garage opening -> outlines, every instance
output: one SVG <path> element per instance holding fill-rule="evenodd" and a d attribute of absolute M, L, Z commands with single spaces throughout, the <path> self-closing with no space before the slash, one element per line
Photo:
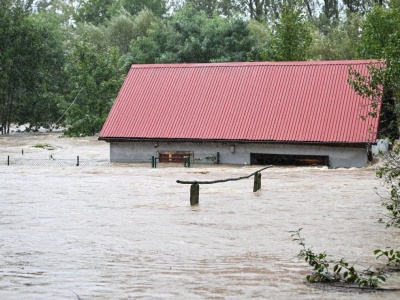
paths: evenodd
<path fill-rule="evenodd" d="M 250 163 L 253 165 L 290 165 L 301 166 L 318 165 L 329 166 L 329 156 L 309 155 L 294 155 L 272 154 L 250 153 Z"/>

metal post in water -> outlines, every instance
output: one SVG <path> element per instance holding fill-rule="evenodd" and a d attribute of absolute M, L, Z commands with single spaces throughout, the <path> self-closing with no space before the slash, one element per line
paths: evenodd
<path fill-rule="evenodd" d="M 76 166 L 79 166 L 79 156 L 77 156 L 77 162 Z"/>
<path fill-rule="evenodd" d="M 195 183 L 196 184 L 192 184 L 190 190 L 190 204 L 191 206 L 198 205 L 199 201 L 199 184 Z"/>
<path fill-rule="evenodd" d="M 184 163 L 184 167 L 186 167 L 190 168 L 190 156 L 184 156 L 183 159 Z"/>
<path fill-rule="evenodd" d="M 152 156 L 152 161 L 151 165 L 152 163 L 152 168 L 157 168 L 157 160 L 158 158 L 154 156 Z"/>
<path fill-rule="evenodd" d="M 261 174 L 262 173 L 258 172 L 254 174 L 254 181 L 253 192 L 255 192 L 259 190 L 260 188 L 261 190 Z"/>

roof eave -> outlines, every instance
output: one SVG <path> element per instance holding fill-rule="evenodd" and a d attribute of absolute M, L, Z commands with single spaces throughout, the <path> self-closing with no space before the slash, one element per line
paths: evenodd
<path fill-rule="evenodd" d="M 229 139 L 201 139 L 179 138 L 150 138 L 118 137 L 99 137 L 98 140 L 102 140 L 108 142 L 108 143 L 113 142 L 181 142 L 204 143 L 267 143 L 274 144 L 278 143 L 283 144 L 310 145 L 314 145 L 335 146 L 335 147 L 342 146 L 364 147 L 366 145 L 374 145 L 378 142 L 364 141 L 355 142 L 345 141 L 297 141 L 293 140 L 289 141 L 279 140 L 251 140 Z"/>

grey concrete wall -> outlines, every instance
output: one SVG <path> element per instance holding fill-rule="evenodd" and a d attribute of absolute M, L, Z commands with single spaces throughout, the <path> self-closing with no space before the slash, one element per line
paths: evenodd
<path fill-rule="evenodd" d="M 250 153 L 280 154 L 297 155 L 318 155 L 329 156 L 329 161 L 330 167 L 364 167 L 367 162 L 367 152 L 365 148 L 335 147 L 312 145 L 296 145 L 272 143 L 205 143 L 179 142 L 160 142 L 156 144 L 153 142 L 112 142 L 110 145 L 110 160 L 115 162 L 118 161 L 126 161 L 149 160 L 153 156 L 157 157 L 159 152 L 178 151 L 190 151 L 194 152 L 194 158 L 202 162 L 210 162 L 218 151 L 220 154 L 220 163 L 227 164 L 250 164 Z M 231 151 L 231 145 L 235 148 L 233 154 Z"/>

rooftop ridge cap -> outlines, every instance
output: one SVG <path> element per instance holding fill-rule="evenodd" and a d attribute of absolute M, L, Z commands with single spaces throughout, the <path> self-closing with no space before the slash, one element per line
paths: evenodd
<path fill-rule="evenodd" d="M 365 59 L 363 60 L 351 60 L 313 61 L 296 61 L 290 62 L 286 61 L 282 62 L 240 62 L 229 62 L 207 63 L 177 63 L 155 64 L 132 64 L 130 69 L 151 69 L 172 68 L 176 69 L 183 68 L 207 68 L 211 67 L 216 68 L 222 67 L 227 68 L 257 67 L 257 66 L 268 67 L 279 67 L 302 66 L 315 66 L 338 65 L 364 65 L 370 63 L 378 63 L 383 61 L 383 59 Z"/>

